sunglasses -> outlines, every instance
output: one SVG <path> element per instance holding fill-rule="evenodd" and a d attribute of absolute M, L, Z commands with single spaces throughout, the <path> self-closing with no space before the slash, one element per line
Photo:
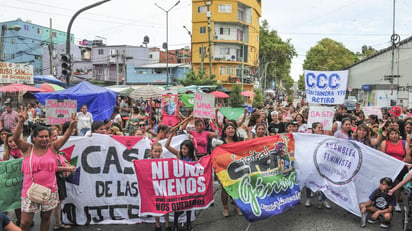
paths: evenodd
<path fill-rule="evenodd" d="M 139 124 L 139 126 L 145 126 L 145 124 Z"/>

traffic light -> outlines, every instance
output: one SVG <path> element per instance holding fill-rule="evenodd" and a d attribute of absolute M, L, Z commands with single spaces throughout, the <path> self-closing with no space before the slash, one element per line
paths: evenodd
<path fill-rule="evenodd" d="M 61 55 L 61 57 L 62 65 L 61 63 L 62 71 L 63 72 L 61 72 L 63 76 L 67 77 L 71 75 L 71 59 L 70 55 L 66 54 L 65 54 Z"/>

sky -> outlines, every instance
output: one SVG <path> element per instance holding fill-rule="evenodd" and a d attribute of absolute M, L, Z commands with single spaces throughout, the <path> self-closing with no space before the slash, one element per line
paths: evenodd
<path fill-rule="evenodd" d="M 290 39 L 299 56 L 292 60 L 291 75 L 296 81 L 303 72 L 302 66 L 307 51 L 323 38 L 330 38 L 341 43 L 352 52 L 360 52 L 362 45 L 367 45 L 379 50 L 390 46 L 390 37 L 393 31 L 393 8 L 394 0 L 291 0 L 285 1 L 267 0 L 262 0 L 262 15 L 261 20 L 267 19 L 270 29 L 275 30 L 284 41 Z M 162 43 L 166 41 L 166 13 L 157 7 L 155 3 L 167 10 L 173 6 L 178 0 L 112 0 L 101 5 L 83 12 L 75 19 L 71 31 L 77 41 L 83 40 L 104 39 L 107 45 L 142 45 L 144 36 L 149 36 L 150 40 L 149 47 L 161 47 Z M 54 29 L 66 31 L 71 18 L 79 9 L 99 1 L 97 0 L 12 0 L 0 0 L 0 22 L 13 20 L 20 18 L 25 21 L 30 19 L 32 23 L 44 26 L 49 26 L 50 17 Z M 190 46 L 190 37 L 183 26 L 191 30 L 192 0 L 181 0 L 179 4 L 168 12 L 169 49 L 176 49 Z M 395 0 L 395 31 L 404 40 L 412 35 L 412 0 Z"/>

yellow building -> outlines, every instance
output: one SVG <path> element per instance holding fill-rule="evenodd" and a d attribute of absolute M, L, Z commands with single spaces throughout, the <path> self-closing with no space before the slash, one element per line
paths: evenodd
<path fill-rule="evenodd" d="M 216 79 L 226 87 L 231 88 L 231 84 L 238 82 L 243 82 L 244 89 L 253 90 L 253 79 L 249 76 L 254 76 L 259 64 L 259 20 L 261 16 L 261 0 L 223 0 L 219 1 L 213 0 L 192 0 L 192 61 L 195 72 L 202 68 L 208 73 L 212 72 L 216 77 Z M 209 53 L 209 43 L 211 48 Z"/>

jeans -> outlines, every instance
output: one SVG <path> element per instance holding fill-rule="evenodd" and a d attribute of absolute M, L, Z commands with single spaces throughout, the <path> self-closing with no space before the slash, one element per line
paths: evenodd
<path fill-rule="evenodd" d="M 83 136 L 90 130 L 92 129 L 89 128 L 84 128 L 80 129 L 80 130 L 78 134 L 79 136 Z"/>

